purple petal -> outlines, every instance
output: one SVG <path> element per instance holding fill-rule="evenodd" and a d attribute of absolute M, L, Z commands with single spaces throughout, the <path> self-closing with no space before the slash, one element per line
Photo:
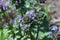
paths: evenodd
<path fill-rule="evenodd" d="M 5 4 L 5 6 L 9 6 L 9 3 L 8 0 Z"/>
<path fill-rule="evenodd" d="M 57 30 L 57 26 L 54 25 L 54 27 L 53 25 L 51 30 L 55 30 L 53 31 Z"/>
<path fill-rule="evenodd" d="M 1 1 L 3 2 L 5 0 L 0 0 Z"/>
<path fill-rule="evenodd" d="M 53 32 L 48 32 L 47 35 L 51 35 L 52 33 Z"/>
<path fill-rule="evenodd" d="M 16 4 L 18 5 L 18 1 L 16 0 Z"/>
<path fill-rule="evenodd" d="M 29 12 L 29 16 L 28 14 L 29 18 L 31 18 L 33 21 L 35 17 L 34 10 L 30 10 Z"/>
<path fill-rule="evenodd" d="M 60 31 L 60 27 L 58 31 L 59 33 Z"/>
<path fill-rule="evenodd" d="M 3 5 L 1 1 L 0 2 L 0 6 L 2 6 Z"/>
<path fill-rule="evenodd" d="M 29 26 L 26 24 L 21 28 L 24 30 Z"/>
<path fill-rule="evenodd" d="M 33 21 L 35 17 L 32 17 L 32 19 Z"/>
<path fill-rule="evenodd" d="M 3 10 L 6 11 L 7 9 L 7 7 L 3 6 Z"/>
<path fill-rule="evenodd" d="M 8 25 L 8 23 L 5 22 L 4 25 L 6 28 Z"/>
<path fill-rule="evenodd" d="M 33 15 L 34 14 L 34 10 L 30 10 L 30 15 Z"/>
<path fill-rule="evenodd" d="M 23 18 L 21 15 L 19 18 L 19 22 L 21 22 Z"/>

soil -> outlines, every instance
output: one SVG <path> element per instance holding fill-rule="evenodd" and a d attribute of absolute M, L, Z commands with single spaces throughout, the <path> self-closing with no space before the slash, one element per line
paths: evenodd
<path fill-rule="evenodd" d="M 45 3 L 47 5 L 51 5 L 50 14 L 52 15 L 50 15 L 52 18 L 51 22 L 54 23 L 52 22 L 56 23 L 60 22 L 60 0 L 46 0 Z M 56 20 L 57 20 L 57 21 L 56 22 Z"/>

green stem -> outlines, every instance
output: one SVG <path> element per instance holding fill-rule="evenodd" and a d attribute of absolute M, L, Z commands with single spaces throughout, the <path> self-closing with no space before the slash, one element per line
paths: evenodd
<path fill-rule="evenodd" d="M 39 29 L 39 25 L 37 28 L 37 33 L 36 40 L 38 39 Z"/>
<path fill-rule="evenodd" d="M 5 40 L 4 39 L 3 29 L 1 29 L 1 40 Z"/>

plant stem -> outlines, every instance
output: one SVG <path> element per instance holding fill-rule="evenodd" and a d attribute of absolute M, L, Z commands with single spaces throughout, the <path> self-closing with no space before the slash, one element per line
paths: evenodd
<path fill-rule="evenodd" d="M 33 40 L 33 37 L 31 32 L 31 28 L 30 26 L 29 31 L 31 40 Z"/>
<path fill-rule="evenodd" d="M 5 40 L 4 39 L 3 29 L 1 29 L 1 40 Z"/>
<path fill-rule="evenodd" d="M 54 36 L 53 40 L 57 40 L 58 32 L 54 35 Z"/>
<path fill-rule="evenodd" d="M 37 33 L 36 40 L 38 39 L 39 29 L 39 25 L 37 28 Z"/>

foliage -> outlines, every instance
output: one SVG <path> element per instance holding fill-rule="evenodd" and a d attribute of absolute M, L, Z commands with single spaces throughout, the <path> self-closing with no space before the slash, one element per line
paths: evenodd
<path fill-rule="evenodd" d="M 53 39 L 53 36 L 56 32 L 54 30 L 52 31 L 50 28 L 50 26 L 49 26 L 49 22 L 51 18 L 48 13 L 49 13 L 49 10 L 50 10 L 50 5 L 47 6 L 44 6 L 44 4 L 41 3 L 38 3 L 36 0 L 8 0 L 7 2 L 6 0 L 1 0 L 0 2 L 2 2 L 0 3 L 0 38 L 1 40 L 52 40 Z M 54 32 L 53 31 L 54 31 Z M 53 32 L 53 33 L 52 32 Z"/>

